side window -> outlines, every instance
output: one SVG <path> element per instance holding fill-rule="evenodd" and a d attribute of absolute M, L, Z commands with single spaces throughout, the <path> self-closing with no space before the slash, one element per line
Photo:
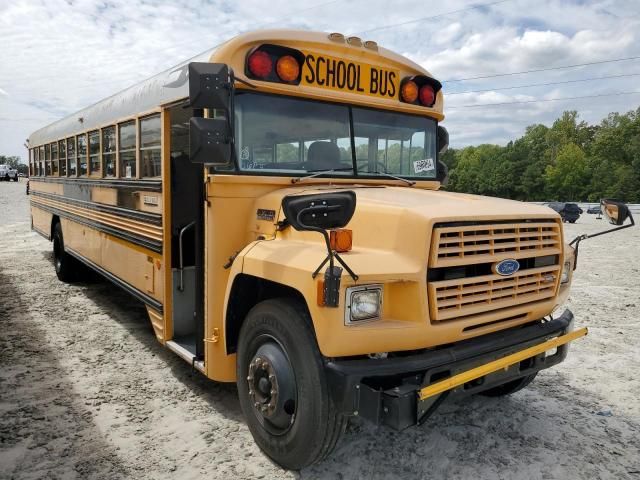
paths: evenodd
<path fill-rule="evenodd" d="M 29 150 L 29 175 L 32 176 L 33 174 L 33 163 L 34 149 L 32 148 L 30 149 Z"/>
<path fill-rule="evenodd" d="M 45 147 L 40 145 L 39 150 L 39 175 L 44 176 L 45 174 Z"/>
<path fill-rule="evenodd" d="M 59 175 L 58 174 L 58 146 L 57 142 L 53 142 L 50 147 L 51 151 L 51 174 L 55 176 Z"/>
<path fill-rule="evenodd" d="M 45 164 L 46 162 L 45 171 L 45 175 L 50 176 L 51 174 L 51 161 L 50 150 L 50 146 L 51 145 L 47 144 L 44 146 L 45 158 Z"/>
<path fill-rule="evenodd" d="M 118 138 L 119 160 L 120 164 L 119 169 L 119 173 L 120 177 L 129 178 L 136 178 L 137 174 L 136 167 L 136 132 L 135 121 L 130 121 L 118 125 Z"/>
<path fill-rule="evenodd" d="M 88 133 L 89 151 L 89 174 L 92 176 L 101 176 L 100 159 L 100 138 L 99 131 L 96 130 Z"/>
<path fill-rule="evenodd" d="M 102 143 L 103 165 L 104 176 L 109 177 L 115 176 L 116 141 L 115 126 L 110 126 L 102 129 Z"/>
<path fill-rule="evenodd" d="M 160 115 L 158 114 L 144 118 L 140 120 L 140 141 L 141 175 L 144 178 L 160 177 L 161 173 L 161 128 Z"/>
<path fill-rule="evenodd" d="M 62 140 L 58 142 L 59 164 L 60 176 L 67 176 L 67 163 L 66 140 Z"/>
<path fill-rule="evenodd" d="M 75 137 L 68 137 L 67 140 L 67 148 L 68 168 L 68 172 L 69 176 L 75 177 L 77 174 L 76 151 L 75 144 Z"/>
<path fill-rule="evenodd" d="M 88 171 L 87 168 L 87 137 L 85 133 L 76 137 L 77 141 L 77 153 L 79 173 L 80 176 L 87 176 Z"/>

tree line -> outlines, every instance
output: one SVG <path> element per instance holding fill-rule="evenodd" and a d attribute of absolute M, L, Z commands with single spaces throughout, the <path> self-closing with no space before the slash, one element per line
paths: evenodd
<path fill-rule="evenodd" d="M 640 108 L 623 114 L 611 113 L 597 125 L 591 125 L 579 120 L 577 111 L 565 111 L 550 127 L 540 124 L 528 126 L 522 137 L 503 146 L 487 144 L 448 150 L 442 158 L 449 168 L 450 178 L 447 190 L 472 193 L 529 201 L 581 201 L 598 202 L 601 198 L 612 198 L 631 203 L 640 203 Z"/>

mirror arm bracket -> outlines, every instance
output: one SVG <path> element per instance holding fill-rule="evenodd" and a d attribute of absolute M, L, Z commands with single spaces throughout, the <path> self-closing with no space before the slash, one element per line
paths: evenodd
<path fill-rule="evenodd" d="M 324 238 L 327 250 L 327 256 L 312 274 L 312 278 L 315 279 L 323 267 L 329 262 L 329 271 L 333 273 L 334 259 L 338 261 L 347 271 L 354 281 L 357 281 L 359 277 L 344 261 L 335 250 L 332 250 L 330 243 L 329 235 L 326 230 L 318 227 L 308 227 L 308 230 L 318 232 L 322 234 Z M 298 221 L 300 221 L 300 217 L 308 208 L 300 211 L 298 215 Z"/>
<path fill-rule="evenodd" d="M 624 229 L 632 227 L 636 224 L 630 211 L 629 214 L 630 223 L 626 225 L 618 226 L 614 228 L 593 234 L 583 234 L 576 237 L 569 243 L 569 246 L 573 246 L 575 243 L 575 253 L 574 270 L 575 270 L 577 263 L 580 242 L 586 239 L 594 238 L 595 237 Z"/>

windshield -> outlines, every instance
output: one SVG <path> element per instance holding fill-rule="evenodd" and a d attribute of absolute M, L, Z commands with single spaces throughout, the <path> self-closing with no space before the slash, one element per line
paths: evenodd
<path fill-rule="evenodd" d="M 331 170 L 331 175 L 343 176 L 388 174 L 429 179 L 436 179 L 436 121 L 428 118 L 387 111 L 374 110 L 284 97 L 251 93 L 242 93 L 237 95 L 235 103 L 236 123 L 235 128 L 237 156 L 240 170 L 245 171 L 298 175 Z M 354 173 L 354 161 L 358 171 Z"/>

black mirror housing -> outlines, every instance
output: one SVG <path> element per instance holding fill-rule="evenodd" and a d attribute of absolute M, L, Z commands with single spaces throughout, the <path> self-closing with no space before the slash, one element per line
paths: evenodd
<path fill-rule="evenodd" d="M 449 142 L 449 135 L 447 129 L 439 125 L 438 124 L 437 131 L 438 152 L 441 156 L 448 150 Z"/>
<path fill-rule="evenodd" d="M 288 222 L 298 231 L 322 231 L 334 228 L 341 228 L 347 225 L 355 212 L 356 202 L 356 194 L 352 191 L 342 191 L 321 194 L 295 195 L 285 197 L 282 202 L 284 212 Z"/>
<path fill-rule="evenodd" d="M 625 221 L 630 215 L 628 207 L 625 203 L 614 200 L 606 199 L 601 199 L 601 208 L 602 212 L 610 223 L 613 225 L 622 225 Z"/>
<path fill-rule="evenodd" d="M 189 98 L 190 106 L 195 109 L 202 109 L 206 108 L 223 110 L 227 113 L 230 109 L 231 95 L 231 83 L 229 75 L 229 69 L 227 65 L 219 63 L 191 62 L 188 67 L 189 73 Z"/>
<path fill-rule="evenodd" d="M 190 128 L 189 132 L 190 142 L 190 158 L 191 162 L 207 165 L 216 166 L 226 166 L 230 164 L 232 159 L 232 146 L 228 120 L 225 118 L 209 118 L 193 117 L 190 121 Z"/>

